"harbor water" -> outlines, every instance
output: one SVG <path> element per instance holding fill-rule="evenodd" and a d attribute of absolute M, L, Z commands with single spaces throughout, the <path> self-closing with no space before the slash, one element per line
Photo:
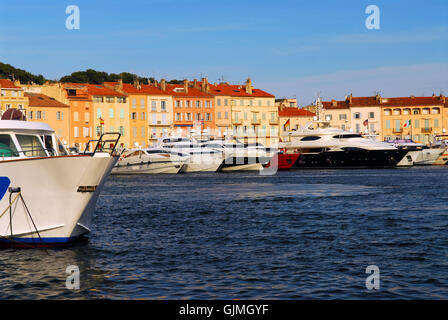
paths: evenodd
<path fill-rule="evenodd" d="M 0 257 L 0 299 L 7 299 L 328 299 L 448 299 L 448 167 L 416 167 L 412 168 L 369 170 L 312 170 L 280 172 L 272 176 L 263 176 L 255 172 L 213 173 L 168 175 L 110 176 L 98 200 L 92 230 L 87 239 L 66 248 L 46 249 L 2 249 Z M 68 266 L 79 267 L 79 290 L 66 288 Z M 366 282 L 370 274 L 365 269 L 373 265 L 379 269 L 379 288 L 367 289 Z"/>

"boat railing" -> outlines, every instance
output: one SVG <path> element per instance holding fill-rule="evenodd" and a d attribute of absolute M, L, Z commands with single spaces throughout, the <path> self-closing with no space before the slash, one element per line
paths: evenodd
<path fill-rule="evenodd" d="M 101 134 L 100 139 L 90 140 L 86 143 L 86 147 L 83 153 L 81 154 L 94 156 L 97 152 L 106 153 L 110 153 L 108 154 L 112 156 L 117 155 L 116 150 L 117 145 L 121 136 L 121 133 L 115 132 L 108 132 Z M 90 150 L 90 145 L 96 143 L 94 148 L 92 152 L 88 150 Z M 106 139 L 104 138 L 108 136 L 116 136 L 116 138 L 112 138 Z"/>

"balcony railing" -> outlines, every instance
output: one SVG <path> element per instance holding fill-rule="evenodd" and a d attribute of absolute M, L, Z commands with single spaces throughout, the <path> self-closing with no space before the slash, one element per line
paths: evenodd
<path fill-rule="evenodd" d="M 261 122 L 261 120 L 259 119 L 252 119 L 251 122 L 251 124 L 260 124 Z"/>
<path fill-rule="evenodd" d="M 428 133 L 432 132 L 432 127 L 425 127 L 420 130 L 424 133 Z"/>
<path fill-rule="evenodd" d="M 401 128 L 395 128 L 391 131 L 394 133 L 402 133 L 403 131 L 403 129 Z"/>
<path fill-rule="evenodd" d="M 242 119 L 232 119 L 232 124 L 242 124 Z"/>

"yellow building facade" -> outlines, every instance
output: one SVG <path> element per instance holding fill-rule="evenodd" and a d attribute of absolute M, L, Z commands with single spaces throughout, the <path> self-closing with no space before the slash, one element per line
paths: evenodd
<path fill-rule="evenodd" d="M 422 97 L 382 98 L 382 121 L 384 140 L 397 139 L 412 139 L 415 141 L 423 143 L 431 143 L 436 135 L 446 134 L 447 124 L 446 98 L 442 95 L 438 96 Z"/>
<path fill-rule="evenodd" d="M 60 102 L 53 98 L 43 94 L 31 93 L 25 93 L 25 95 L 29 100 L 29 105 L 27 111 L 27 120 L 35 122 L 43 122 L 48 124 L 55 132 L 61 141 L 66 147 L 70 146 L 70 106 L 61 102 Z"/>
<path fill-rule="evenodd" d="M 0 117 L 8 109 L 12 108 L 20 110 L 26 115 L 26 111 L 28 107 L 28 103 L 29 101 L 25 94 L 24 90 L 20 86 L 20 82 L 16 81 L 16 82 L 6 79 L 0 79 Z"/>

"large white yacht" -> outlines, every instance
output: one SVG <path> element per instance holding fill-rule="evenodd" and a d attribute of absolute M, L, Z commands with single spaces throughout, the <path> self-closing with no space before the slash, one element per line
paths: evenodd
<path fill-rule="evenodd" d="M 437 159 L 445 152 L 445 148 L 439 147 L 435 147 L 431 148 L 425 145 L 426 144 L 417 143 L 410 139 L 398 139 L 392 140 L 385 141 L 391 144 L 400 149 L 408 151 L 401 161 L 396 166 L 425 166 L 434 164 Z"/>
<path fill-rule="evenodd" d="M 435 136 L 435 138 L 433 142 L 430 146 L 431 149 L 437 149 L 441 148 L 445 150 L 444 151 L 433 164 L 436 165 L 448 165 L 448 135 L 446 134 L 441 134 L 443 135 L 439 135 Z"/>
<path fill-rule="evenodd" d="M 182 154 L 188 155 L 189 157 L 179 172 L 214 172 L 219 170 L 225 159 L 225 154 L 220 150 L 212 148 L 203 148 L 196 140 L 185 137 L 175 136 L 169 136 L 163 137 L 159 140 L 159 148 L 170 150 Z"/>
<path fill-rule="evenodd" d="M 358 168 L 387 167 L 395 167 L 404 157 L 407 151 L 398 149 L 392 145 L 384 142 L 376 141 L 372 139 L 364 138 L 361 134 L 330 127 L 328 122 L 322 121 L 317 121 L 309 123 L 295 131 L 289 133 L 290 141 L 279 143 L 279 148 L 300 153 L 300 156 L 292 167 L 295 168 Z"/>
<path fill-rule="evenodd" d="M 212 140 L 205 141 L 201 143 L 202 148 L 211 148 L 219 150 L 222 150 L 225 155 L 225 159 L 220 169 L 222 171 L 241 171 L 262 170 L 264 165 L 268 164 L 275 153 L 268 151 L 262 146 L 254 146 L 248 147 L 242 143 L 219 139 L 210 139 Z"/>
<path fill-rule="evenodd" d="M 63 145 L 56 136 L 54 130 L 45 123 L 32 122 L 13 120 L 0 120 L 0 243 L 5 245 L 30 246 L 49 246 L 69 243 L 78 237 L 89 232 L 93 213 L 97 199 L 105 181 L 118 158 L 113 153 L 121 135 L 117 134 L 113 140 L 107 140 L 102 136 L 94 148 L 93 152 L 85 152 L 78 155 L 69 155 Z"/>
<path fill-rule="evenodd" d="M 158 148 L 151 148 L 147 149 L 133 149 L 125 151 L 121 156 L 119 160 L 113 169 L 111 174 L 159 174 L 163 173 L 170 174 L 175 174 L 179 172 L 189 157 L 189 156 L 169 150 Z"/>

